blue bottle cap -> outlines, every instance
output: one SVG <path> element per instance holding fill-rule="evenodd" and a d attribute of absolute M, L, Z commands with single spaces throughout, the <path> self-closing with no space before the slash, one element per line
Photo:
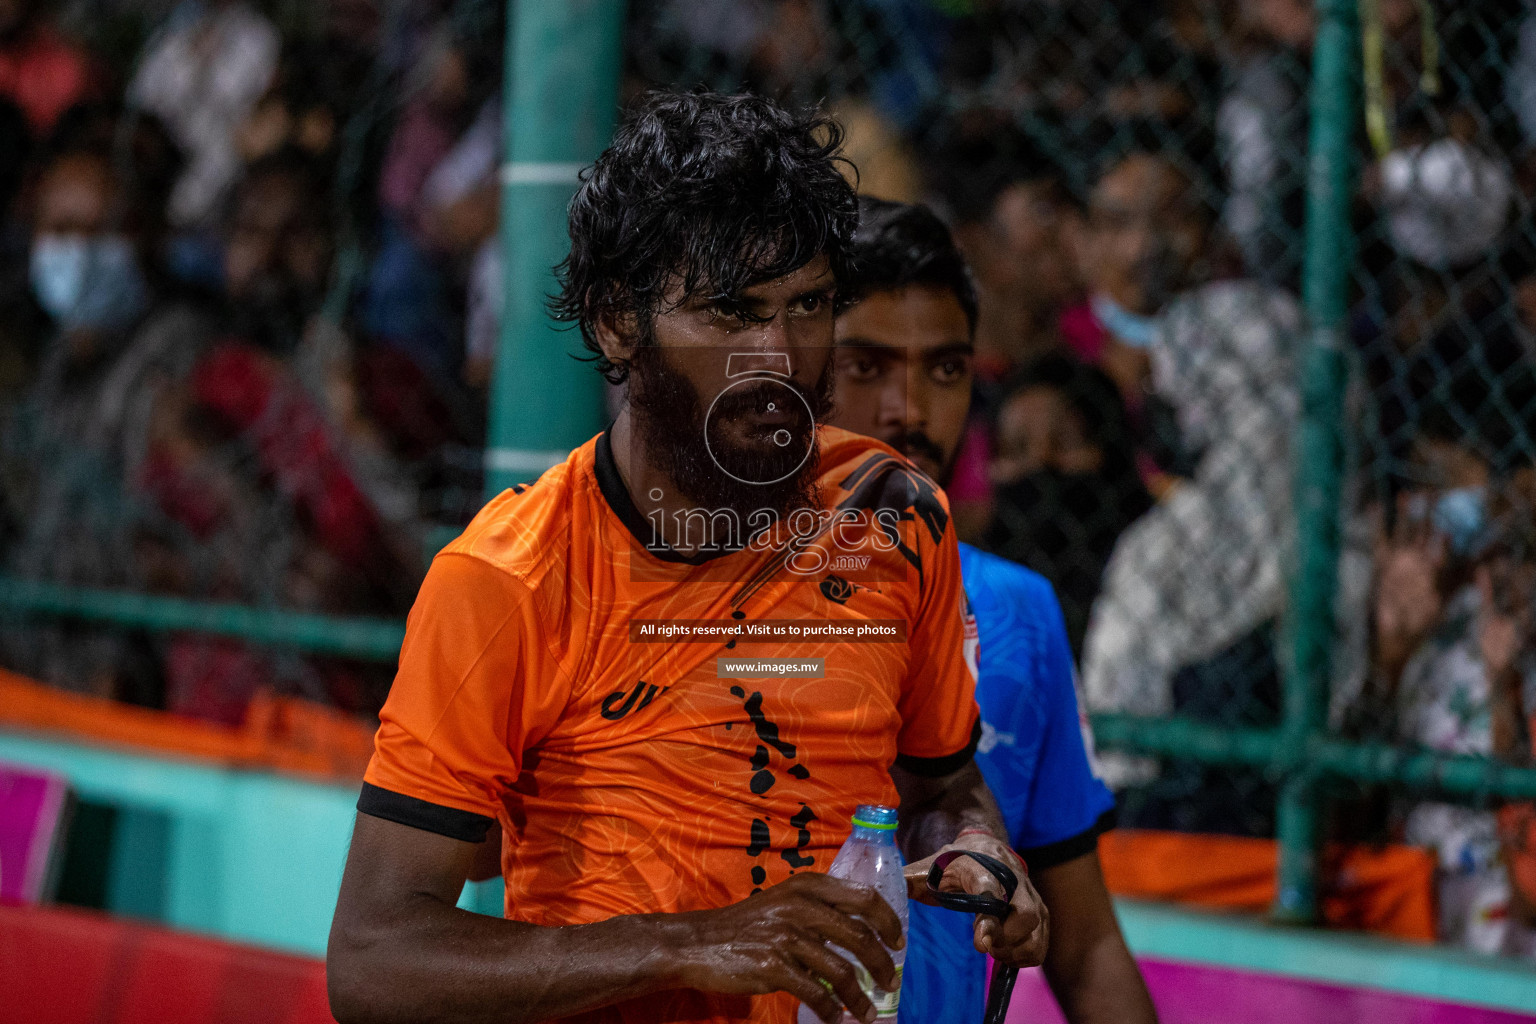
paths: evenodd
<path fill-rule="evenodd" d="M 852 817 L 852 824 L 856 827 L 884 830 L 895 830 L 898 825 L 897 809 L 878 805 L 858 805 Z"/>

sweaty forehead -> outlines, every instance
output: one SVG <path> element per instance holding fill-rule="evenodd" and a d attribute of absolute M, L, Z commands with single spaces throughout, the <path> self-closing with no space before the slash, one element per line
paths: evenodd
<path fill-rule="evenodd" d="M 751 283 L 742 290 L 742 298 L 755 301 L 771 301 L 775 299 L 789 299 L 815 289 L 829 287 L 834 283 L 830 262 L 825 255 L 818 255 L 809 262 L 782 276 L 768 280 Z"/>
<path fill-rule="evenodd" d="M 835 343 L 842 346 L 875 346 L 891 349 L 896 356 L 919 356 L 933 350 L 970 346 L 969 321 L 959 300 L 946 288 L 914 283 L 898 290 L 871 292 L 839 315 L 835 330 Z"/>
<path fill-rule="evenodd" d="M 750 283 L 738 291 L 725 297 L 737 302 L 753 304 L 772 305 L 788 301 L 807 293 L 832 287 L 835 283 L 829 259 L 824 255 L 819 255 L 801 266 L 779 277 Z M 667 287 L 664 300 L 664 308 L 674 308 L 690 304 L 703 306 L 721 297 L 707 286 L 690 294 L 685 290 L 686 284 L 680 276 L 675 276 Z"/>

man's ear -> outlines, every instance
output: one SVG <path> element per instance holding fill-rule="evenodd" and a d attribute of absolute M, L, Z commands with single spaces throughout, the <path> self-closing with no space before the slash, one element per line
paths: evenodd
<path fill-rule="evenodd" d="M 606 313 L 599 316 L 594 323 L 594 335 L 603 354 L 609 362 L 615 365 L 623 365 L 629 362 L 634 353 L 637 328 L 634 316 Z"/>

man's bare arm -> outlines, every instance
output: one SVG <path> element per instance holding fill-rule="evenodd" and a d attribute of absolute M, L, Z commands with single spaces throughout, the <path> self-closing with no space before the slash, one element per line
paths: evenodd
<path fill-rule="evenodd" d="M 996 918 L 978 917 L 975 930 L 976 949 L 1014 966 L 1037 966 L 1044 961 L 1049 943 L 1049 913 L 1030 881 L 1022 861 L 1010 847 L 1001 814 L 977 766 L 972 762 L 948 776 L 933 778 L 920 776 L 893 766 L 890 773 L 900 795 L 902 827 L 898 835 L 907 864 L 908 897 L 930 903 L 925 882 L 934 856 L 949 849 L 961 849 L 984 853 L 1013 867 L 1020 883 L 1012 901 L 1013 911 L 999 929 Z M 941 889 L 1001 895 L 999 885 L 988 871 L 971 859 L 962 857 L 950 864 L 942 877 Z"/>
<path fill-rule="evenodd" d="M 1156 1024 L 1158 1019 L 1144 982 L 1119 930 L 1096 850 L 1073 859 L 1035 872 L 1035 884 L 1052 913 L 1053 929 L 1050 948 L 1044 964 L 1045 975 L 1070 1024 Z"/>
<path fill-rule="evenodd" d="M 343 1024 L 431 1024 L 435 1022 L 519 1024 L 555 1019 L 664 989 L 687 988 L 744 995 L 786 990 L 832 1021 L 845 1005 L 864 1020 L 875 1013 L 849 964 L 826 947 L 828 940 L 853 952 L 883 985 L 894 985 L 894 968 L 880 941 L 897 948 L 902 942 L 896 916 L 874 890 L 810 872 L 731 906 L 712 911 L 624 916 L 589 925 L 549 928 L 457 910 L 455 903 L 475 863 L 479 846 L 359 813 L 330 938 L 326 969 L 332 1013 Z M 831 993 L 817 979 L 831 982 Z"/>

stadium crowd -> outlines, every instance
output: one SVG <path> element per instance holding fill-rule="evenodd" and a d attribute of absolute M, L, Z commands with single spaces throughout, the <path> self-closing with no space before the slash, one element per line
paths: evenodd
<path fill-rule="evenodd" d="M 302 16 L 239 0 L 2 1 L 0 21 L 0 564 L 11 577 L 339 614 L 402 616 L 438 541 L 472 515 L 501 298 L 497 217 L 503 17 L 497 2 L 330 0 Z M 1293 429 L 1300 414 L 1302 220 L 1313 5 L 1305 0 L 928 3 L 921 0 L 646 0 L 631 5 L 624 92 L 707 83 L 828 105 L 845 124 L 863 192 L 933 205 L 953 227 L 977 282 L 976 411 L 948 488 L 962 538 L 1042 572 L 1058 589 L 1088 708 L 1260 724 L 1276 721 L 1292 506 Z M 1536 17 L 1514 0 L 1376 3 L 1381 72 L 1368 75 L 1352 315 L 1351 449 L 1334 666 L 1333 724 L 1347 735 L 1527 762 L 1536 693 L 1536 235 Z M 180 634 L 160 636 L 73 622 L 0 618 L 0 665 L 62 687 L 233 724 L 263 686 L 372 715 L 389 687 L 388 669 Z M 1357 800 L 1345 829 L 1430 846 L 1440 855 L 1443 936 L 1483 951 L 1536 956 L 1535 830 L 1527 812 Z M 1258 834 L 1274 827 L 1263 799 L 1203 772 L 1102 756 L 1128 824 Z"/>

